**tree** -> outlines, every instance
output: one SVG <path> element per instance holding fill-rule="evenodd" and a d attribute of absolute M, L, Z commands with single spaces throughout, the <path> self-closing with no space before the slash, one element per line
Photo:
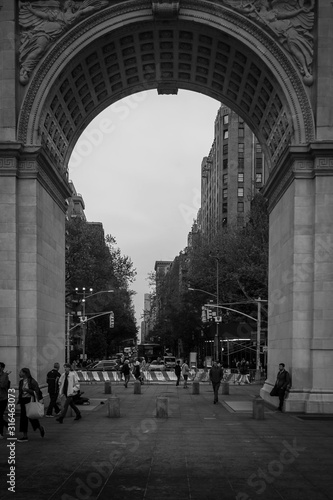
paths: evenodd
<path fill-rule="evenodd" d="M 93 288 L 93 292 L 104 291 L 111 289 L 115 292 L 97 294 L 86 301 L 85 309 L 87 315 L 102 313 L 113 310 L 115 315 L 115 329 L 109 329 L 109 315 L 106 314 L 89 323 L 89 330 L 93 335 L 88 334 L 86 345 L 91 357 L 101 357 L 102 350 L 106 355 L 111 355 L 114 344 L 113 340 L 120 341 L 128 337 L 136 338 L 137 330 L 132 302 L 133 292 L 129 288 L 130 283 L 135 279 L 136 271 L 130 258 L 122 255 L 120 250 L 116 245 L 116 239 L 108 234 L 104 239 L 104 232 L 101 224 L 89 223 L 79 218 L 72 218 L 66 222 L 66 289 L 67 305 L 71 310 L 73 306 L 80 310 L 82 303 L 82 296 L 75 294 L 75 288 Z"/>
<path fill-rule="evenodd" d="M 196 239 L 196 244 L 180 253 L 175 259 L 169 271 L 159 287 L 157 300 L 159 304 L 155 333 L 159 333 L 165 344 L 170 343 L 176 344 L 178 338 L 182 339 L 185 352 L 198 344 L 199 338 L 206 335 L 210 338 L 214 336 L 215 328 L 203 328 L 201 320 L 201 306 L 211 299 L 205 292 L 213 293 L 212 301 L 216 304 L 217 286 L 217 258 L 218 262 L 219 302 L 224 303 L 242 302 L 241 306 L 236 308 L 247 314 L 256 316 L 255 298 L 266 298 L 268 286 L 268 219 L 267 202 L 260 193 L 252 200 L 251 209 L 247 215 L 245 227 L 229 226 L 221 228 L 209 243 L 202 237 Z M 223 322 L 243 321 L 244 317 L 237 313 L 223 313 Z M 186 278 L 186 285 L 204 292 L 188 291 L 188 287 L 179 281 L 180 269 L 187 268 Z"/>

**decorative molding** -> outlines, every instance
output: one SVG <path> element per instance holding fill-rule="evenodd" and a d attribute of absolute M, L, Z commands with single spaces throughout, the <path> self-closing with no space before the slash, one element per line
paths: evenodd
<path fill-rule="evenodd" d="M 333 157 L 328 157 L 324 158 L 320 157 L 315 160 L 315 168 L 316 170 L 323 169 L 332 169 L 333 171 Z"/>
<path fill-rule="evenodd" d="M 23 150 L 19 161 L 18 172 L 18 179 L 37 179 L 54 200 L 65 213 L 66 209 L 66 205 L 65 200 L 71 195 L 71 190 L 68 183 L 68 179 L 64 180 L 59 174 L 44 147 L 30 147 Z"/>
<path fill-rule="evenodd" d="M 307 170 L 312 170 L 313 168 L 313 160 L 296 160 L 294 163 L 292 168 L 293 172 L 295 172 Z"/>
<path fill-rule="evenodd" d="M 0 171 L 4 169 L 12 169 L 16 170 L 17 166 L 17 162 L 16 158 L 4 157 L 0 157 Z"/>
<path fill-rule="evenodd" d="M 179 7 L 179 1 L 169 0 L 152 0 L 152 10 L 154 18 L 159 20 L 164 19 L 175 19 L 178 17 L 180 5 Z"/>
<path fill-rule="evenodd" d="M 283 195 L 294 179 L 313 179 L 317 176 L 333 176 L 333 142 L 329 143 L 322 142 L 320 143 L 312 143 L 307 146 L 291 147 L 285 153 L 281 161 L 280 167 L 273 170 L 264 188 L 264 195 L 269 199 L 269 211 L 271 211 Z"/>

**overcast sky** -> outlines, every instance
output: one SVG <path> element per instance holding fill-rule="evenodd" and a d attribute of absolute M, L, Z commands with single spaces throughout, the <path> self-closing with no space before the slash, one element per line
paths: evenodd
<path fill-rule="evenodd" d="M 114 236 L 122 253 L 130 257 L 137 271 L 136 281 L 131 288 L 135 291 L 134 302 L 137 322 L 140 327 L 144 304 L 144 293 L 149 293 L 147 274 L 152 271 L 156 260 L 172 260 L 187 246 L 187 236 L 200 205 L 201 162 L 203 157 L 208 155 L 214 138 L 214 123 L 220 103 L 201 94 L 179 90 L 178 96 L 158 96 L 156 91 L 146 91 L 128 97 L 109 107 L 91 122 L 78 141 L 72 155 L 69 166 L 70 176 L 78 193 L 83 196 L 87 220 L 103 223 L 105 233 Z"/>

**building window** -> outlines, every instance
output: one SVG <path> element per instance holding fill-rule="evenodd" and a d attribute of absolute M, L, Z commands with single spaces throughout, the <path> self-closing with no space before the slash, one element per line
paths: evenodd
<path fill-rule="evenodd" d="M 223 184 L 227 184 L 228 182 L 228 174 L 224 174 L 223 177 Z"/>
<path fill-rule="evenodd" d="M 226 139 L 224 140 L 228 139 L 228 129 L 226 129 L 225 131 L 224 129 L 223 135 L 223 139 Z"/>
<path fill-rule="evenodd" d="M 244 188 L 242 187 L 238 187 L 238 197 L 244 197 Z"/>
<path fill-rule="evenodd" d="M 224 189 L 223 190 L 223 198 L 227 198 L 228 196 L 228 189 L 226 188 Z"/>
<path fill-rule="evenodd" d="M 224 159 L 223 162 L 223 169 L 227 169 L 228 167 L 228 159 Z"/>
<path fill-rule="evenodd" d="M 228 153 L 228 144 L 224 144 L 223 147 L 223 155 L 227 155 Z"/>
<path fill-rule="evenodd" d="M 240 170 L 244 170 L 244 158 L 239 158 L 238 161 L 238 169 Z"/>
<path fill-rule="evenodd" d="M 256 153 L 261 153 L 262 151 L 261 145 L 258 143 L 256 145 Z"/>
<path fill-rule="evenodd" d="M 262 173 L 256 173 L 256 183 L 262 183 Z"/>
<path fill-rule="evenodd" d="M 242 142 L 238 143 L 238 153 L 244 154 L 244 143 L 240 143 Z"/>
<path fill-rule="evenodd" d="M 228 209 L 227 207 L 227 203 L 225 201 L 222 205 L 222 209 L 223 213 L 226 213 Z"/>
<path fill-rule="evenodd" d="M 229 115 L 227 114 L 223 116 L 223 123 L 224 125 L 228 124 L 229 120 Z"/>
<path fill-rule="evenodd" d="M 258 157 L 260 158 L 256 158 L 256 167 L 262 167 L 262 157 Z"/>
<path fill-rule="evenodd" d="M 244 128 L 239 127 L 241 128 L 238 129 L 238 137 L 240 138 L 244 138 Z"/>
<path fill-rule="evenodd" d="M 244 202 L 238 202 L 237 207 L 237 211 L 240 212 L 244 212 Z"/>
<path fill-rule="evenodd" d="M 239 183 L 243 183 L 244 181 L 244 173 L 238 173 L 238 181 Z"/>

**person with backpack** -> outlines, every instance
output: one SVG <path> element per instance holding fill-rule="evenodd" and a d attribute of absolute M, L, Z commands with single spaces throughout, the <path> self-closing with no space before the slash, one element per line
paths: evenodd
<path fill-rule="evenodd" d="M 59 380 L 61 375 L 59 371 L 60 365 L 58 362 L 56 362 L 53 369 L 47 373 L 46 381 L 48 385 L 48 391 L 50 399 L 50 402 L 45 416 L 49 418 L 53 418 L 52 411 L 55 410 L 56 415 L 60 414 L 60 409 L 57 403 L 59 392 Z"/>
<path fill-rule="evenodd" d="M 6 365 L 2 362 L 0 362 L 0 439 L 4 439 L 3 433 L 3 429 L 6 428 L 8 429 L 8 422 L 4 420 L 4 414 L 7 406 L 8 400 L 8 390 L 10 387 L 10 382 L 8 377 L 8 373 L 4 371 Z"/>

